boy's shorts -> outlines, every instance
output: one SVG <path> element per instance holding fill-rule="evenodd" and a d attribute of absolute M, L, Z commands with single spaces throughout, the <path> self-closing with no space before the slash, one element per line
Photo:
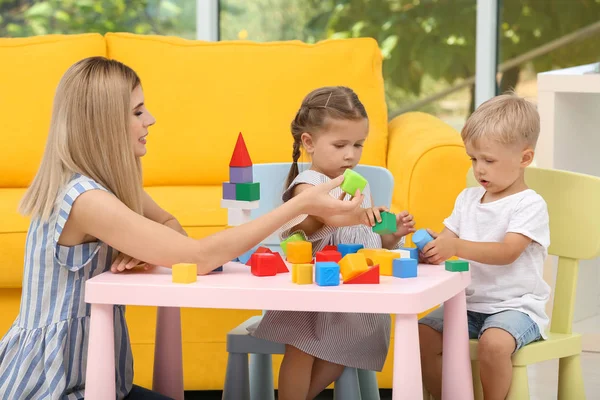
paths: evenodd
<path fill-rule="evenodd" d="M 499 328 L 511 334 L 515 340 L 516 344 L 515 351 L 530 343 L 541 339 L 539 328 L 535 322 L 526 314 L 522 312 L 514 310 L 507 310 L 492 314 L 485 314 L 472 311 L 467 311 L 468 329 L 470 339 L 479 339 L 484 332 L 489 328 Z M 426 325 L 441 333 L 443 332 L 443 307 L 440 307 L 421 319 L 418 323 Z"/>

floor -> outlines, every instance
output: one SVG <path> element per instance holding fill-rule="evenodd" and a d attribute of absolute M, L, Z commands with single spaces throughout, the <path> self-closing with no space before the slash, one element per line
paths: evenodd
<path fill-rule="evenodd" d="M 545 400 L 557 398 L 558 361 L 549 361 L 529 367 L 530 397 L 531 400 Z M 584 352 L 581 359 L 584 376 L 584 383 L 586 391 L 587 400 L 600 400 L 600 353 Z M 185 400 L 221 400 L 221 392 L 186 392 Z M 391 390 L 381 390 L 381 400 L 391 400 Z M 317 400 L 334 399 L 331 390 L 319 396 Z"/>

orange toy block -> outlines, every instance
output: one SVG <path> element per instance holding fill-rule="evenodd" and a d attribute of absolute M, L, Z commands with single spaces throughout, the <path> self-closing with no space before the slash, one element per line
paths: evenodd
<path fill-rule="evenodd" d="M 271 254 L 275 254 L 276 261 L 275 261 L 277 269 L 277 273 L 286 273 L 290 272 L 286 264 L 279 253 L 275 252 Z"/>
<path fill-rule="evenodd" d="M 185 284 L 192 283 L 197 281 L 197 265 L 188 263 L 180 263 L 172 265 L 172 282 Z"/>
<path fill-rule="evenodd" d="M 292 264 L 292 282 L 298 284 L 313 284 L 313 264 Z"/>
<path fill-rule="evenodd" d="M 252 260 L 251 273 L 256 276 L 273 276 L 277 274 L 277 258 L 275 254 L 271 253 L 254 253 L 251 258 Z"/>
<path fill-rule="evenodd" d="M 379 265 L 374 265 L 376 266 L 371 267 L 366 271 L 355 277 L 347 281 L 344 281 L 344 284 L 380 284 L 380 276 Z"/>
<path fill-rule="evenodd" d="M 287 259 L 290 263 L 295 264 L 301 264 L 310 263 L 312 260 L 312 243 L 307 241 L 296 241 L 294 242 L 289 242 L 287 245 Z"/>
<path fill-rule="evenodd" d="M 257 249 L 253 254 L 272 253 L 272 251 L 266 247 L 261 246 L 257 248 Z M 252 264 L 252 257 L 250 257 L 246 263 L 247 266 L 251 266 Z"/>
<path fill-rule="evenodd" d="M 241 132 L 240 132 L 231 158 L 229 166 L 232 167 L 248 167 L 252 166 L 252 162 L 244 140 Z"/>
<path fill-rule="evenodd" d="M 340 271 L 344 282 L 348 281 L 357 276 L 361 274 L 369 269 L 366 258 L 365 258 L 364 254 L 354 253 L 350 253 L 343 257 L 339 263 L 340 267 Z"/>

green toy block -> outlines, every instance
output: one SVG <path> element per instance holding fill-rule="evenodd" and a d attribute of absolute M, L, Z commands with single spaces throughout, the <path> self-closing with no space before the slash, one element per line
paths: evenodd
<path fill-rule="evenodd" d="M 255 201 L 260 199 L 260 182 L 252 182 L 250 183 L 236 183 L 236 200 L 245 201 Z"/>
<path fill-rule="evenodd" d="M 447 271 L 454 272 L 464 272 L 469 270 L 469 264 L 467 261 L 461 260 L 447 260 L 445 263 L 445 268 Z"/>
<path fill-rule="evenodd" d="M 305 235 L 301 232 L 297 232 L 287 238 L 280 243 L 280 246 L 285 256 L 287 257 L 287 244 L 291 242 L 300 241 L 306 241 L 306 239 Z"/>
<path fill-rule="evenodd" d="M 363 192 L 367 184 L 367 180 L 356 172 L 350 169 L 346 169 L 343 175 L 345 179 L 340 186 L 342 190 L 352 196 L 354 196 L 357 189 L 360 189 L 361 193 Z"/>
<path fill-rule="evenodd" d="M 395 214 L 388 212 L 384 211 L 380 213 L 381 217 L 381 222 L 376 222 L 375 226 L 372 227 L 373 232 L 381 235 L 385 235 L 395 233 L 397 229 L 396 218 Z"/>

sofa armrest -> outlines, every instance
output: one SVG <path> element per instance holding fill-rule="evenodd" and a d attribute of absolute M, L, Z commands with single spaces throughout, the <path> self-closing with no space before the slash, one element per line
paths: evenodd
<path fill-rule="evenodd" d="M 466 175 L 470 165 L 470 161 L 466 153 L 459 133 L 454 129 L 436 117 L 422 112 L 409 112 L 396 117 L 388 124 L 389 138 L 387 160 L 387 167 L 392 173 L 395 179 L 392 207 L 394 211 L 408 210 L 415 218 L 417 228 L 430 228 L 439 232 L 443 226 L 443 221 L 452 211 L 456 197 L 466 186 Z"/>

